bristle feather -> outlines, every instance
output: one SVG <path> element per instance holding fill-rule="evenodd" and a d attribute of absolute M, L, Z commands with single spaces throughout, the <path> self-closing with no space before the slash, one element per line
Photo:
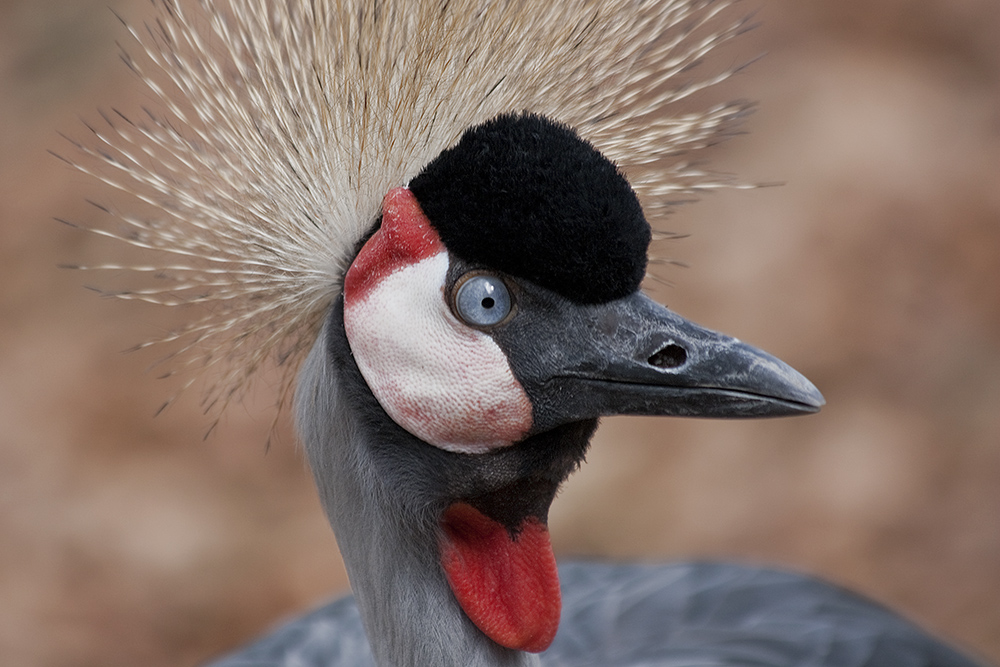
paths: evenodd
<path fill-rule="evenodd" d="M 663 109 L 733 75 L 738 66 L 699 79 L 689 74 L 711 51 L 748 28 L 745 19 L 725 20 L 731 0 L 568 0 L 540 3 L 529 0 L 402 0 L 374 2 L 359 0 L 202 0 L 191 9 L 173 0 L 151 0 L 159 15 L 140 29 L 118 17 L 143 53 L 138 59 L 122 47 L 122 59 L 158 100 L 163 111 L 144 110 L 141 121 L 115 109 L 102 113 L 103 127 L 89 126 L 90 142 L 70 142 L 80 157 L 67 162 L 160 213 L 154 219 L 97 205 L 123 227 L 91 230 L 102 237 L 175 258 L 158 265 L 109 262 L 80 267 L 101 271 L 127 271 L 168 281 L 166 285 L 104 292 L 117 298 L 169 305 L 211 304 L 208 314 L 159 340 L 179 346 L 163 363 L 218 370 L 205 402 L 215 409 L 238 397 L 249 379 L 269 358 L 284 366 L 281 402 L 287 402 L 293 364 L 311 345 L 356 244 L 377 217 L 382 196 L 391 188 L 406 183 L 433 157 L 456 142 L 466 128 L 504 112 L 529 110 L 568 124 L 632 176 L 634 188 L 651 211 L 697 193 L 738 184 L 692 164 L 668 162 L 726 138 L 751 107 L 744 103 L 719 105 L 700 112 L 663 115 Z"/>

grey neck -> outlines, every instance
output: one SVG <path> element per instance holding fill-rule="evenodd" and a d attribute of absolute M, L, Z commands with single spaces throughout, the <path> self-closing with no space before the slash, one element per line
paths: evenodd
<path fill-rule="evenodd" d="M 356 385 L 360 377 L 355 366 L 337 350 L 346 343 L 335 321 L 328 321 L 302 368 L 296 398 L 297 425 L 318 487 L 320 498 L 338 541 L 377 665 L 384 667 L 486 667 L 491 666 L 528 667 L 540 665 L 538 656 L 500 647 L 474 626 L 457 603 L 445 579 L 438 557 L 438 510 L 422 494 L 419 468 L 400 465 L 379 455 L 398 431 L 394 424 L 378 423 L 385 414 L 370 403 L 375 399 Z"/>

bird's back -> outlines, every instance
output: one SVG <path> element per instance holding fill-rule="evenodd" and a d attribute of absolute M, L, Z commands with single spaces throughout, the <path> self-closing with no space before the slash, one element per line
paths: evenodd
<path fill-rule="evenodd" d="M 703 667 L 748 666 L 769 667 L 974 667 L 978 664 L 887 609 L 846 590 L 812 578 L 785 572 L 719 563 L 686 563 L 666 565 L 567 563 L 560 566 L 563 595 L 563 617 L 553 645 L 541 657 L 545 667 Z M 374 664 L 354 599 L 344 597 L 284 626 L 260 641 L 211 665 L 217 667 L 365 667 Z"/>

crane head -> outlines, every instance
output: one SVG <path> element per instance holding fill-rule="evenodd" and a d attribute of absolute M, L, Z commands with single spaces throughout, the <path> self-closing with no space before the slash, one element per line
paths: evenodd
<path fill-rule="evenodd" d="M 440 559 L 452 590 L 468 617 L 494 641 L 510 648 L 539 652 L 551 643 L 559 618 L 558 581 L 545 523 L 549 505 L 559 485 L 579 462 L 599 416 L 620 414 L 726 417 L 763 417 L 816 412 L 824 399 L 811 383 L 785 363 L 736 339 L 699 327 L 652 301 L 641 292 L 651 232 L 636 195 L 618 168 L 572 130 L 538 115 L 510 114 L 471 129 L 408 184 L 386 194 L 380 220 L 345 274 L 342 324 L 359 371 L 382 409 L 394 422 L 427 445 L 492 466 L 489 485 L 449 493 L 440 518 Z"/>

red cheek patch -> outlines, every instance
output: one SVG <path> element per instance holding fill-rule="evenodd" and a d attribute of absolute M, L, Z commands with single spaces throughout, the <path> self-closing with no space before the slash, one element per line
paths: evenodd
<path fill-rule="evenodd" d="M 382 222 L 380 228 L 365 244 L 353 262 L 345 277 L 345 301 L 364 299 L 376 284 L 393 272 L 444 251 L 444 247 L 437 233 L 430 225 L 413 193 L 406 188 L 400 187 L 389 191 L 382 203 Z"/>
<path fill-rule="evenodd" d="M 446 510 L 442 524 L 444 535 L 440 549 L 441 562 L 451 589 L 462 608 L 474 624 L 495 642 L 508 648 L 538 653 L 549 647 L 558 627 L 561 608 L 561 600 L 555 559 L 546 526 L 535 517 L 529 517 L 521 524 L 519 532 L 512 538 L 504 526 L 465 503 L 455 503 Z"/>
<path fill-rule="evenodd" d="M 451 312 L 445 294 L 450 257 L 410 190 L 396 187 L 384 198 L 382 225 L 364 245 L 344 278 L 344 328 L 358 368 L 379 404 L 396 423 L 425 442 L 449 451 L 478 454 L 522 440 L 532 425 L 532 404 L 512 372 L 505 354 L 491 337 L 464 324 Z"/>

